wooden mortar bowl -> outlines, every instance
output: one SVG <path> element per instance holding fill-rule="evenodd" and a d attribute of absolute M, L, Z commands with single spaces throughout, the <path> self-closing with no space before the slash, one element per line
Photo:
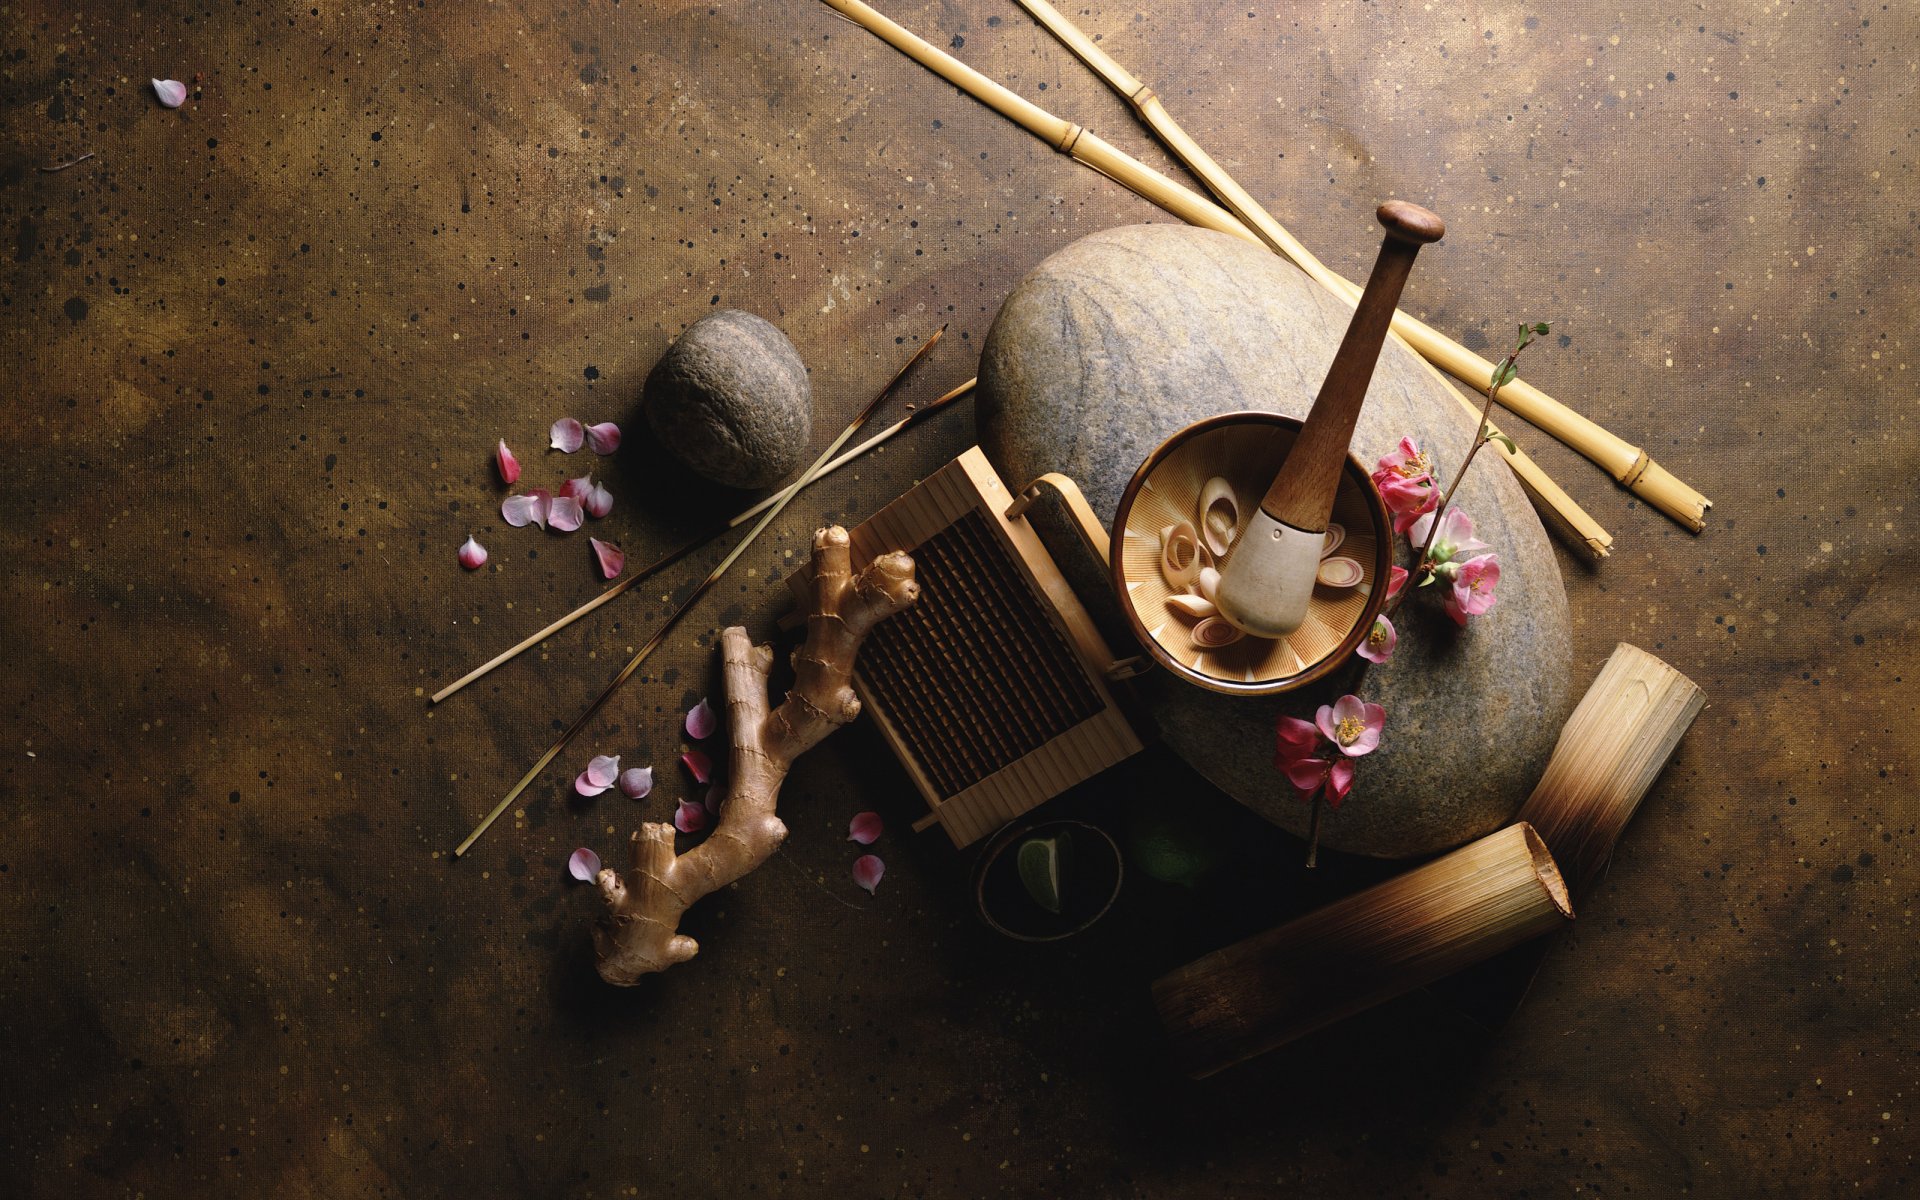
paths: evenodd
<path fill-rule="evenodd" d="M 1349 453 L 1331 517 L 1346 533 L 1333 554 L 1355 560 L 1363 568 L 1360 584 L 1350 588 L 1315 587 L 1305 623 L 1287 638 L 1270 640 L 1247 637 L 1216 650 L 1197 647 L 1188 635 L 1195 622 L 1176 614 L 1166 602 L 1174 594 L 1161 573 L 1161 529 L 1184 520 L 1200 527 L 1198 503 L 1208 479 L 1218 476 L 1231 483 L 1244 527 L 1302 426 L 1298 419 L 1265 412 L 1240 412 L 1203 419 L 1176 432 L 1147 457 L 1125 489 L 1113 524 L 1110 568 L 1116 595 L 1137 639 L 1157 662 L 1180 678 L 1212 691 L 1258 697 L 1291 691 L 1322 678 L 1346 662 L 1364 640 L 1386 600 L 1386 584 L 1394 553 L 1389 514 L 1365 467 Z"/>

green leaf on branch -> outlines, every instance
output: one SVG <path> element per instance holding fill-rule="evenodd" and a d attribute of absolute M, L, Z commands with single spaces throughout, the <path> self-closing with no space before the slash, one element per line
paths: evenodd
<path fill-rule="evenodd" d="M 1490 440 L 1497 441 L 1503 444 L 1510 455 L 1518 453 L 1518 449 L 1513 439 L 1503 433 L 1492 433 Z"/>
<path fill-rule="evenodd" d="M 1512 381 L 1517 373 L 1517 365 L 1510 359 L 1500 364 L 1496 369 L 1491 380 L 1490 386 L 1497 389 Z"/>
<path fill-rule="evenodd" d="M 1546 322 L 1539 322 L 1532 327 L 1534 333 L 1544 336 L 1550 332 L 1550 325 Z"/>

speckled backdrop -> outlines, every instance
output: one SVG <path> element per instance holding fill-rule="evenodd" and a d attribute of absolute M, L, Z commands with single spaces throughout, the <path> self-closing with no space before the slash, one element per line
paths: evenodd
<path fill-rule="evenodd" d="M 1194 895 L 1140 881 L 1104 926 L 1063 951 L 999 943 L 972 916 L 957 855 L 904 831 L 916 801 L 871 728 L 851 729 L 804 761 L 786 795 L 789 849 L 692 920 L 701 959 L 630 992 L 597 983 L 584 946 L 591 897 L 563 873 L 575 843 L 611 848 L 668 800 L 574 802 L 557 769 L 462 862 L 446 854 L 700 569 L 605 611 L 436 712 L 423 695 L 595 589 L 585 542 L 502 528 L 487 450 L 505 435 L 539 481 L 579 468 L 539 451 L 551 418 L 633 419 L 640 381 L 673 332 L 718 304 L 779 322 L 813 366 L 821 444 L 914 341 L 953 323 L 909 400 L 960 382 L 1000 299 L 1029 265 L 1084 232 L 1158 217 L 812 3 L 13 3 L 0 11 L 0 149 L 4 755 L 0 760 L 0 1192 L 8 1196 L 1202 1196 L 1913 1195 L 1916 1088 L 1913 536 L 1917 17 L 1901 3 L 1094 4 L 1075 12 L 1325 258 L 1363 270 L 1376 200 L 1397 193 L 1445 213 L 1452 234 L 1422 261 L 1408 303 L 1468 340 L 1541 316 L 1566 336 L 1530 372 L 1715 497 L 1709 532 L 1689 537 L 1535 434 L 1526 444 L 1618 537 L 1598 571 L 1564 557 L 1583 681 L 1621 638 L 1657 652 L 1704 684 L 1712 702 L 1514 1018 L 1495 1031 L 1446 996 L 1409 999 L 1204 1087 L 1167 1077 L 1144 991 L 1152 975 L 1378 873 L 1350 860 L 1305 877 L 1296 842 L 1249 820 L 1162 756 L 1079 802 L 1104 813 L 1176 812 L 1228 846 L 1217 881 Z M 818 490 L 771 534 L 582 742 L 671 770 L 677 710 L 709 686 L 711 630 L 736 617 L 768 629 L 782 574 L 819 518 L 858 518 L 970 441 L 957 412 Z M 1032 96 L 1162 163 L 1116 101 L 1005 0 L 900 0 L 892 13 Z M 597 466 L 621 500 L 602 528 L 638 557 L 694 525 L 713 497 L 676 491 L 640 448 Z M 887 878 L 871 901 L 848 883 L 844 821 L 867 805 L 888 816 Z M 470 531 L 491 547 L 494 568 L 467 576 L 452 555 Z M 156 73 L 190 82 L 185 108 L 161 110 L 145 83 Z"/>

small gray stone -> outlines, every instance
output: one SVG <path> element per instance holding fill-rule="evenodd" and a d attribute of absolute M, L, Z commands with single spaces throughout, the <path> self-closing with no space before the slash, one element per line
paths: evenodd
<path fill-rule="evenodd" d="M 642 405 L 654 435 L 667 450 L 698 475 L 723 485 L 745 489 L 765 488 L 782 480 L 799 465 L 810 439 L 811 395 L 806 369 L 793 345 L 779 329 L 758 316 L 735 310 L 723 310 L 699 319 L 685 331 L 648 375 Z"/>
<path fill-rule="evenodd" d="M 982 445 L 1012 488 L 1050 470 L 1071 476 L 1109 524 L 1133 471 L 1165 438 L 1197 419 L 1231 411 L 1262 410 L 1305 416 L 1352 312 L 1287 262 L 1237 238 L 1185 226 L 1153 225 L 1113 229 L 1080 240 L 1047 259 L 1011 293 L 985 340 L 977 403 Z M 1382 747 L 1358 763 L 1352 796 L 1323 817 L 1321 839 L 1328 848 L 1392 858 L 1431 854 L 1506 824 L 1537 781 L 1570 709 L 1570 618 L 1558 567 L 1542 525 L 1494 445 L 1483 451 L 1455 497 L 1503 563 L 1498 605 L 1462 631 L 1442 614 L 1436 597 L 1417 596 L 1402 609 L 1397 654 L 1379 667 L 1359 659 L 1318 685 L 1279 697 L 1241 698 L 1218 695 L 1155 671 L 1145 678 L 1145 694 L 1166 744 L 1222 789 L 1287 830 L 1305 834 L 1310 814 L 1272 765 L 1274 718 L 1283 713 L 1311 719 L 1316 708 L 1349 691 L 1385 706 L 1388 715 Z M 1413 435 L 1448 476 L 1473 439 L 1473 421 L 1410 351 L 1389 342 L 1377 367 L 1352 447 L 1367 464 Z"/>

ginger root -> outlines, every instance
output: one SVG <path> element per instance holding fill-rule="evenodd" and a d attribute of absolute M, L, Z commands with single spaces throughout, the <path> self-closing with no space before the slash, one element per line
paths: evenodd
<path fill-rule="evenodd" d="M 721 631 L 721 647 L 730 744 L 727 790 L 713 834 L 685 854 L 675 855 L 673 825 L 647 822 L 630 838 L 631 867 L 623 877 L 609 866 L 597 875 L 603 910 L 593 932 L 598 972 L 608 983 L 630 987 L 643 976 L 693 958 L 699 943 L 676 930 L 682 914 L 699 899 L 739 879 L 763 863 L 785 839 L 788 830 L 775 811 L 779 791 L 793 760 L 858 715 L 861 706 L 850 684 L 855 658 L 863 639 L 879 621 L 910 606 L 919 595 L 912 559 L 901 552 L 883 555 L 853 577 L 848 533 L 838 526 L 817 530 L 812 549 L 813 592 L 804 643 L 794 652 L 795 686 L 779 707 L 771 710 L 767 687 L 774 656 L 770 646 L 754 644 L 738 625 Z"/>

